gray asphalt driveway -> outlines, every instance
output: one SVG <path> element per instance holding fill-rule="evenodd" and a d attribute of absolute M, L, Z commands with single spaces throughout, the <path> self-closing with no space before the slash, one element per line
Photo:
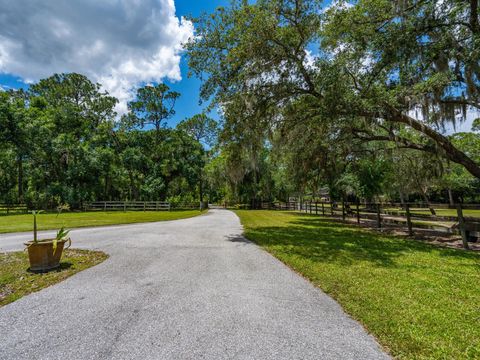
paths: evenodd
<path fill-rule="evenodd" d="M 336 302 L 260 248 L 242 238 L 240 221 L 233 212 L 212 209 L 207 215 L 178 221 L 74 230 L 71 234 L 76 247 L 104 250 L 111 257 L 103 263 L 80 273 L 59 284 L 23 298 L 0 309 L 0 359 L 276 359 L 387 359 L 375 340 L 356 322 L 349 318 Z M 0 251 L 20 249 L 31 234 L 0 235 Z"/>

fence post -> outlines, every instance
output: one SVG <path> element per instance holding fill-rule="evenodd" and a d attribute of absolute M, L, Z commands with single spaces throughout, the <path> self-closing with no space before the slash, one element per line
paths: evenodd
<path fill-rule="evenodd" d="M 315 214 L 318 215 L 318 201 L 316 201 L 315 204 Z"/>
<path fill-rule="evenodd" d="M 124 212 L 126 212 L 126 201 L 124 201 L 123 205 L 124 203 Z"/>
<path fill-rule="evenodd" d="M 406 212 L 407 220 L 408 232 L 409 236 L 413 236 L 413 227 L 411 218 L 410 205 L 411 204 L 406 204 Z"/>
<path fill-rule="evenodd" d="M 333 216 L 334 215 L 333 200 L 330 200 L 330 205 L 331 215 Z"/>
<path fill-rule="evenodd" d="M 360 207 L 359 200 L 357 200 L 356 207 L 357 223 L 360 224 Z"/>
<path fill-rule="evenodd" d="M 345 201 L 343 197 L 342 200 L 342 219 L 345 223 L 346 218 L 345 205 Z"/>
<path fill-rule="evenodd" d="M 322 215 L 325 216 L 325 208 L 323 200 L 322 203 Z"/>
<path fill-rule="evenodd" d="M 146 209 L 146 203 L 144 200 L 144 202 L 143 206 L 144 204 L 143 208 L 145 208 L 143 210 L 145 213 Z"/>
<path fill-rule="evenodd" d="M 106 200 L 104 203 L 104 210 L 106 213 L 107 205 Z"/>
<path fill-rule="evenodd" d="M 312 214 L 312 201 L 310 201 L 310 214 Z"/>
<path fill-rule="evenodd" d="M 459 226 L 462 238 L 462 241 L 464 249 L 468 250 L 469 248 L 467 234 L 465 225 L 465 221 L 463 216 L 463 212 L 461 204 L 457 204 L 457 211 Z"/>
<path fill-rule="evenodd" d="M 377 205 L 377 228 L 381 228 L 382 226 L 381 219 L 382 221 L 381 216 L 381 211 L 380 213 L 381 209 L 379 202 Z"/>

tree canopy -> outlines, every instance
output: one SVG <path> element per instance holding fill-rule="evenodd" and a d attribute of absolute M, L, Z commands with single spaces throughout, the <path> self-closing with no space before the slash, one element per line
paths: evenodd
<path fill-rule="evenodd" d="M 167 98 L 175 98 L 179 95 L 169 93 L 166 87 L 161 85 L 138 89 L 139 98 L 131 104 L 132 112 L 119 121 L 114 110 L 117 99 L 100 90 L 100 86 L 79 74 L 57 74 L 31 85 L 28 91 L 16 91 L 0 92 L 0 202 L 14 203 L 23 202 L 36 207 L 51 207 L 65 203 L 77 208 L 87 201 L 110 200 L 157 200 L 196 201 L 199 174 L 205 163 L 203 145 L 184 130 L 156 126 L 152 129 L 140 129 L 143 122 L 161 123 L 173 113 L 173 105 L 162 105 Z M 136 127 L 129 122 L 132 118 L 142 118 Z"/>
<path fill-rule="evenodd" d="M 355 2 L 338 1 L 326 8 L 317 0 L 260 0 L 253 3 L 239 0 L 195 20 L 197 35 L 186 45 L 191 72 L 203 80 L 201 95 L 221 108 L 225 122 L 221 139 L 225 156 L 236 158 L 237 171 L 230 177 L 235 184 L 239 177 L 248 177 L 250 168 L 254 173 L 264 148 L 272 151 L 290 171 L 289 177 L 297 190 L 327 185 L 332 193 L 345 190 L 346 179 L 355 180 L 358 195 L 369 197 L 387 193 L 386 181 L 382 189 L 372 183 L 384 177 L 381 164 L 412 156 L 426 167 L 436 166 L 430 173 L 434 178 L 442 177 L 446 170 L 457 167 L 471 176 L 476 184 L 480 178 L 480 164 L 477 158 L 478 151 L 471 152 L 448 131 L 479 107 L 479 60 L 478 15 L 476 2 L 452 1 L 407 1 L 363 0 Z M 243 150 L 230 152 L 226 149 L 236 146 Z M 252 182 L 259 183 L 259 179 L 254 175 Z M 245 153 L 245 161 L 238 157 Z"/>

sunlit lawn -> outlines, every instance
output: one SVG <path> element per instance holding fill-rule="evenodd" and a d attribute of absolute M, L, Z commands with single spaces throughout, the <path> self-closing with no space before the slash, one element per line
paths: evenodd
<path fill-rule="evenodd" d="M 59 282 L 78 272 L 103 262 L 108 256 L 101 251 L 73 250 L 69 249 L 64 251 L 59 268 L 46 273 L 33 273 L 28 271 L 29 265 L 28 256 L 26 252 L 19 252 L 0 254 L 0 307 L 16 300 L 24 296 Z"/>
<path fill-rule="evenodd" d="M 480 359 L 480 254 L 457 250 L 440 248 L 412 240 L 404 240 L 322 218 L 290 212 L 238 210 L 238 214 L 245 228 L 246 237 L 256 242 L 292 268 L 305 276 L 337 300 L 349 314 L 362 323 L 395 357 L 405 359 Z"/>
<path fill-rule="evenodd" d="M 107 225 L 136 223 L 172 220 L 187 218 L 196 216 L 202 213 L 198 210 L 187 210 L 183 211 L 158 211 L 160 212 L 149 211 L 145 212 L 141 211 L 134 211 L 124 212 L 120 211 L 112 212 L 74 212 L 62 213 L 58 217 L 56 213 L 45 213 L 38 215 L 38 229 L 42 230 L 57 229 L 63 226 L 71 228 Z M 31 214 L 22 214 L 20 215 L 10 215 L 0 216 L 0 233 L 28 231 L 32 230 L 33 226 L 33 218 Z"/>

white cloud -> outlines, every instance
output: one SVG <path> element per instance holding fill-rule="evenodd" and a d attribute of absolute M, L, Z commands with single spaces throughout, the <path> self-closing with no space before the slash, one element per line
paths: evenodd
<path fill-rule="evenodd" d="M 121 100 L 118 111 L 123 113 L 126 109 L 126 101 L 131 99 L 135 88 L 143 83 L 159 81 L 166 78 L 175 81 L 181 80 L 180 63 L 181 44 L 187 41 L 193 34 L 193 26 L 191 22 L 176 17 L 174 0 L 50 0 L 46 1 L 26 0 L 0 0 L 0 72 L 19 76 L 27 82 L 36 81 L 56 73 L 67 72 L 77 72 L 87 75 L 91 80 L 102 83 L 104 88 Z"/>
<path fill-rule="evenodd" d="M 325 7 L 322 12 L 325 13 L 330 12 L 328 11 L 334 10 L 332 11 L 346 10 L 354 6 L 354 5 L 351 1 L 345 0 L 333 0 L 331 3 L 326 6 Z"/>
<path fill-rule="evenodd" d="M 304 61 L 304 66 L 305 66 L 310 69 L 314 68 L 315 66 L 316 61 L 318 60 L 318 56 L 313 54 L 313 52 L 309 50 L 305 50 L 305 54 L 306 54 Z"/>

